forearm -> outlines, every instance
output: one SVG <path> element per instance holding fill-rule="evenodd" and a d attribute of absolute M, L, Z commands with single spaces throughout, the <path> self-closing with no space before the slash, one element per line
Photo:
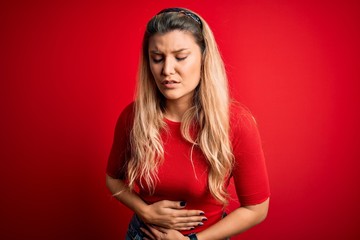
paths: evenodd
<path fill-rule="evenodd" d="M 266 217 L 268 208 L 269 199 L 264 202 L 258 205 L 243 207 L 238 208 L 232 212 L 227 216 L 218 222 L 207 229 L 197 234 L 197 238 L 200 240 L 219 240 L 236 235 L 243 232 L 256 225 L 263 221 Z"/>
<path fill-rule="evenodd" d="M 152 224 L 170 229 L 183 230 L 188 230 L 193 228 L 199 225 L 202 221 L 204 216 L 201 213 L 204 211 L 198 210 L 188 210 L 184 209 L 185 205 L 185 202 L 163 200 L 153 203 L 149 205 L 140 198 L 136 192 L 131 191 L 128 187 L 122 180 L 116 179 L 106 175 L 106 183 L 113 196 L 130 209 L 134 211 L 144 222 L 148 224 Z"/>
<path fill-rule="evenodd" d="M 118 179 L 115 179 L 107 175 L 106 176 L 106 184 L 108 188 L 115 198 L 125 205 L 127 207 L 132 210 L 141 217 L 145 211 L 145 210 L 148 205 L 140 198 L 136 192 L 132 191 L 131 192 L 129 188 L 122 180 Z"/>

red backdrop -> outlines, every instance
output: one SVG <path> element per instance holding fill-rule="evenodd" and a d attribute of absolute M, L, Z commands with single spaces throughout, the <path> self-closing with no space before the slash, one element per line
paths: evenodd
<path fill-rule="evenodd" d="M 124 3 L 118 1 L 14 1 L 0 5 L 1 46 L 0 87 L 1 116 L 0 120 L 1 140 L 1 157 L 0 239 L 123 239 L 130 211 L 112 199 L 105 186 L 105 167 L 111 143 L 115 121 L 122 108 L 132 100 L 141 39 L 146 21 L 163 7 L 184 6 L 199 12 L 212 27 L 226 64 L 233 95 L 251 109 L 258 121 L 266 154 L 272 193 L 271 207 L 266 221 L 243 235 L 233 239 L 359 239 L 360 194 L 359 190 L 360 144 L 359 79 L 360 5 L 355 1 L 236 1 L 182 0 L 133 1 Z"/>

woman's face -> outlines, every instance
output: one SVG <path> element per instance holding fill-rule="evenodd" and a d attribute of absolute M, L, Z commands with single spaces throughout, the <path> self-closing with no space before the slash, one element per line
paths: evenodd
<path fill-rule="evenodd" d="M 198 85 L 200 80 L 201 66 L 201 62 L 202 56 L 200 47 L 196 43 L 192 34 L 184 31 L 175 30 L 164 34 L 156 34 L 149 39 L 149 58 L 150 67 L 158 88 L 167 100 L 173 102 L 191 104 L 195 89 Z"/>

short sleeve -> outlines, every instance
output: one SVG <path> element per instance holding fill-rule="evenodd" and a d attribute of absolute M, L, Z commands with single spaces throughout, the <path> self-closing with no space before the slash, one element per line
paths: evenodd
<path fill-rule="evenodd" d="M 135 104 L 131 103 L 122 111 L 117 121 L 115 128 L 113 143 L 110 152 L 108 160 L 106 169 L 106 173 L 111 177 L 121 179 L 125 179 L 126 175 L 126 163 L 130 158 L 131 154 L 130 141 L 130 133 L 133 125 L 134 113 L 134 105 Z"/>
<path fill-rule="evenodd" d="M 233 175 L 236 192 L 240 203 L 242 206 L 259 204 L 266 200 L 270 195 L 270 191 L 267 171 L 265 163 L 265 159 L 262 147 L 260 136 L 256 122 L 251 113 L 243 107 L 239 106 L 236 106 L 231 108 L 231 140 L 235 159 L 235 163 L 232 176 Z"/>

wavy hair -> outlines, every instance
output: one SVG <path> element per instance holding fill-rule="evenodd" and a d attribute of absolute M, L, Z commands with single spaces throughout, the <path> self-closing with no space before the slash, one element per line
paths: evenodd
<path fill-rule="evenodd" d="M 150 39 L 155 33 L 163 34 L 175 30 L 185 31 L 191 33 L 202 51 L 202 65 L 200 82 L 195 91 L 192 107 L 186 111 L 182 118 L 181 125 L 181 131 L 184 138 L 202 151 L 208 163 L 208 188 L 213 197 L 225 205 L 228 201 L 227 184 L 233 168 L 233 157 L 229 134 L 229 104 L 228 83 L 223 62 L 212 32 L 207 23 L 195 13 L 186 9 L 179 12 L 161 12 L 149 21 L 143 38 L 142 51 L 138 72 L 138 79 L 135 99 L 134 122 L 131 134 L 131 140 L 132 158 L 128 161 L 127 170 L 129 188 L 133 189 L 137 181 L 141 179 L 145 182 L 151 193 L 153 193 L 157 182 L 158 167 L 163 163 L 164 151 L 160 134 L 161 130 L 167 127 L 164 121 L 165 99 L 158 89 L 150 69 L 148 48 Z M 192 135 L 190 130 L 194 125 L 198 128 L 197 137 Z M 195 21 L 197 16 L 199 21 Z"/>

